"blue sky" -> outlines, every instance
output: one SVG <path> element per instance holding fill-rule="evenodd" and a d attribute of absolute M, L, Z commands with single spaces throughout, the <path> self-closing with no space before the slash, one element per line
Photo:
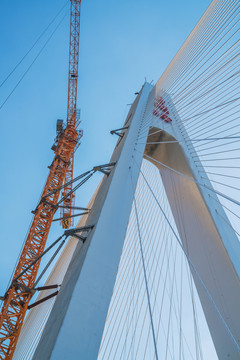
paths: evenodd
<path fill-rule="evenodd" d="M 156 82 L 210 3 L 210 0 L 200 0 L 137 1 L 83 0 L 81 15 L 81 26 L 78 99 L 78 106 L 81 110 L 84 135 L 75 159 L 75 176 L 95 165 L 108 162 L 117 138 L 110 135 L 108 131 L 122 126 L 129 105 L 134 99 L 134 92 L 139 90 L 145 79 Z M 4 293 L 32 217 L 31 212 L 36 206 L 48 173 L 47 167 L 52 161 L 53 153 L 50 149 L 55 135 L 56 119 L 66 117 L 69 31 L 69 11 L 61 25 L 23 80 L 0 111 L 1 124 L 0 143 L 2 157 L 1 168 L 1 211 L 0 296 Z M 66 1 L 46 0 L 39 2 L 26 0 L 21 2 L 1 0 L 0 5 L 0 31 L 1 35 L 0 84 L 32 45 Z M 69 3 L 57 20 L 17 70 L 0 89 L 0 106 L 12 90 L 45 42 L 54 28 L 69 8 Z M 76 205 L 85 206 L 101 176 L 96 175 L 92 182 L 82 189 L 77 196 Z M 60 225 L 54 225 L 50 233 L 49 242 L 56 238 L 61 231 Z"/>

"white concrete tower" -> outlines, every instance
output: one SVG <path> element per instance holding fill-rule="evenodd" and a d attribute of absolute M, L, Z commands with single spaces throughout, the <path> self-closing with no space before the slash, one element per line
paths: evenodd
<path fill-rule="evenodd" d="M 219 359 L 240 359 L 239 349 L 240 343 L 240 314 L 239 310 L 240 296 L 240 268 L 239 264 L 240 246 L 234 231 L 219 220 L 217 213 L 226 218 L 225 212 L 219 202 L 211 200 L 216 195 L 209 180 L 202 180 L 189 151 L 190 141 L 186 142 L 182 136 L 179 126 L 181 122 L 170 96 L 156 86 L 145 83 L 130 110 L 124 125 L 123 136 L 118 142 L 112 155 L 111 162 L 116 162 L 109 176 L 105 176 L 93 199 L 90 213 L 85 222 L 81 220 L 79 225 L 95 225 L 84 244 L 76 242 L 68 258 L 71 260 L 64 277 L 60 292 L 56 300 L 34 355 L 33 360 L 50 359 L 54 360 L 73 359 L 93 360 L 97 358 L 107 313 L 113 290 L 133 200 L 133 190 L 136 186 L 140 170 L 134 165 L 133 156 L 140 162 L 144 157 L 158 167 L 181 240 L 182 245 L 186 254 Z M 55 283 L 63 266 L 59 260 L 47 283 Z M 133 176 L 131 181 L 129 168 L 131 168 Z M 141 142 L 137 141 L 141 131 Z M 181 217 L 177 216 L 180 208 Z M 209 178 L 204 173 L 204 178 Z"/>

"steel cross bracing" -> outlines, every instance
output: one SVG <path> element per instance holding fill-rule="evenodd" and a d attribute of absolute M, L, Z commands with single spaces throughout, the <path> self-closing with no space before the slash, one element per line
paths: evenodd
<path fill-rule="evenodd" d="M 34 217 L 23 249 L 13 276 L 13 280 L 20 274 L 38 257 L 43 253 L 53 218 L 56 211 L 60 191 L 55 190 L 61 187 L 64 181 L 68 183 L 68 179 L 72 179 L 73 157 L 74 151 L 79 140 L 79 133 L 76 129 L 77 123 L 76 106 L 78 67 L 80 11 L 81 0 L 77 1 L 71 1 L 71 24 L 70 47 L 69 84 L 67 125 L 65 129 L 59 134 L 56 146 L 54 150 L 55 156 L 50 168 L 50 170 L 41 198 L 39 205 L 34 213 Z M 39 260 L 23 274 L 17 281 L 13 281 L 5 295 L 0 317 L 0 360 L 12 359 L 17 342 L 28 306 L 33 293 L 33 289 L 40 263 Z M 71 204 L 72 200 L 72 193 L 70 201 L 65 200 L 65 204 Z M 66 189 L 66 194 L 69 190 L 70 189 Z"/>
<path fill-rule="evenodd" d="M 80 10 L 81 0 L 79 1 L 72 0 L 71 3 L 70 35 L 69 60 L 68 90 L 68 98 L 67 119 L 67 123 L 73 127 L 77 128 L 79 121 L 79 117 L 78 113 L 76 109 L 77 93 L 78 70 L 79 50 L 80 19 Z M 71 194 L 65 198 L 63 205 L 66 206 L 62 208 L 61 215 L 64 219 L 62 221 L 62 228 L 69 228 L 73 223 L 73 210 L 70 206 L 74 205 L 74 196 L 71 192 L 72 188 L 72 184 L 70 184 L 63 190 L 63 198 L 67 194 Z M 67 169 L 64 182 L 67 183 L 73 179 L 74 153 L 73 151 L 70 159 L 70 163 Z"/>

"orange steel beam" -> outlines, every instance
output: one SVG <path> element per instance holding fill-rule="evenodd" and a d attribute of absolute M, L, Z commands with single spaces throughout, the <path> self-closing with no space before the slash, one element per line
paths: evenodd
<path fill-rule="evenodd" d="M 0 317 L 0 360 L 11 360 L 13 356 L 26 312 L 33 293 L 33 289 L 40 263 L 40 260 L 32 266 L 21 276 L 15 280 L 29 264 L 31 264 L 37 257 L 43 253 L 54 215 L 57 209 L 57 204 L 60 192 L 58 189 L 62 186 L 67 173 L 72 172 L 74 150 L 79 139 L 79 133 L 76 129 L 77 125 L 76 114 L 77 79 L 78 63 L 78 56 L 80 13 L 80 8 L 81 0 L 77 1 L 71 0 L 71 26 L 70 49 L 70 58 L 71 66 L 69 72 L 69 85 L 67 125 L 64 131 L 59 135 L 57 145 L 55 149 L 55 157 L 50 167 L 50 171 L 42 194 L 40 202 L 36 209 L 32 223 L 23 249 L 16 268 L 11 285 L 5 295 Z M 72 28 L 72 20 L 75 24 Z M 74 49 L 73 54 L 71 49 Z"/>
<path fill-rule="evenodd" d="M 76 128 L 79 124 L 79 116 L 76 108 L 77 94 L 78 69 L 79 51 L 80 18 L 80 5 L 81 1 L 72 1 L 71 11 L 70 30 L 69 64 L 68 87 L 68 95 L 67 118 L 67 122 Z M 66 218 L 61 221 L 63 229 L 66 229 L 73 225 L 73 219 L 72 215 L 74 210 L 70 207 L 74 204 L 74 196 L 71 192 L 72 188 L 72 183 L 64 188 L 63 197 L 66 197 L 63 203 L 63 207 L 61 211 L 61 217 Z M 72 154 L 69 165 L 66 172 L 64 183 L 69 183 L 73 178 L 74 152 Z M 76 113 L 76 117 L 71 116 Z M 66 196 L 69 192 L 69 196 Z"/>

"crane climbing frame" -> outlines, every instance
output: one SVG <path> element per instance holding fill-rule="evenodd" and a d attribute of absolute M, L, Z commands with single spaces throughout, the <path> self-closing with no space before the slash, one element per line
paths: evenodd
<path fill-rule="evenodd" d="M 58 207 L 57 205 L 60 193 L 60 189 L 63 183 L 68 185 L 64 189 L 63 216 L 67 218 L 71 216 L 72 206 L 72 185 L 68 183 L 73 177 L 74 152 L 81 136 L 81 132 L 77 131 L 78 120 L 76 107 L 77 95 L 78 66 L 79 50 L 80 8 L 81 0 L 71 0 L 70 41 L 69 62 L 68 97 L 67 120 L 67 126 L 58 135 L 56 144 L 54 148 L 55 155 L 51 165 L 49 173 L 39 204 L 34 212 L 34 216 L 21 254 L 13 276 L 13 280 L 3 299 L 3 303 L 0 316 L 0 360 L 11 360 L 13 356 L 29 302 L 35 292 L 34 285 L 40 264 L 39 260 L 29 267 L 43 252 L 47 239 L 54 215 Z M 63 227 L 67 228 L 71 225 L 68 221 L 65 225 L 63 219 Z M 28 267 L 28 271 L 23 271 Z"/>

